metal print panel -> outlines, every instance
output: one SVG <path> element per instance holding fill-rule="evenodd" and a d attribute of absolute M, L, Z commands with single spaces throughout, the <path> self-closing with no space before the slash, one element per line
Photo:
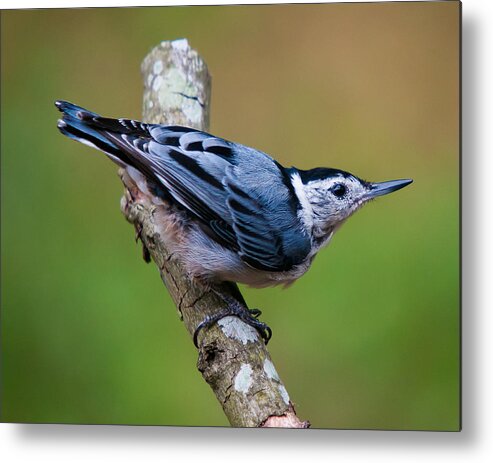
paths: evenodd
<path fill-rule="evenodd" d="M 36 10 L 2 11 L 1 124 L 2 199 L 1 418 L 5 422 L 406 430 L 460 431 L 460 264 L 459 260 L 460 2 L 429 2 Z"/>

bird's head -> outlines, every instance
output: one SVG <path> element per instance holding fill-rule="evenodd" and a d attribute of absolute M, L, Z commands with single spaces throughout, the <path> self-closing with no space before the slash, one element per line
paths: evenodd
<path fill-rule="evenodd" d="M 301 212 L 303 220 L 307 226 L 311 222 L 312 230 L 315 236 L 322 236 L 332 232 L 357 210 L 363 205 L 376 197 L 388 194 L 398 190 L 412 183 L 412 179 L 395 180 L 377 183 L 367 182 L 347 172 L 341 170 L 328 168 L 318 168 L 309 170 L 295 170 L 291 176 L 292 182 L 302 207 Z"/>

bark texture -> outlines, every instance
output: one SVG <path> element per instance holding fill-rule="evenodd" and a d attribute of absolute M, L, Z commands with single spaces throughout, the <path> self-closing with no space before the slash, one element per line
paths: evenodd
<path fill-rule="evenodd" d="M 199 336 L 198 368 L 218 399 L 231 425 L 239 427 L 275 427 L 306 428 L 310 424 L 298 420 L 286 389 L 278 375 L 264 343 L 256 331 L 236 317 L 231 316 L 223 319 L 212 327 L 202 330 Z M 206 65 L 196 51 L 191 49 L 186 39 L 163 42 L 152 50 L 142 63 L 142 73 L 144 81 L 143 118 L 144 122 L 187 126 L 208 131 L 211 81 Z M 225 307 L 223 300 L 207 288 L 191 280 L 175 257 L 169 253 L 153 214 L 155 207 L 150 199 L 133 183 L 123 169 L 119 172 L 125 187 L 125 193 L 121 202 L 123 214 L 136 228 L 145 248 L 158 267 L 163 281 L 167 288 L 188 331 L 192 335 L 199 324 L 207 316 L 222 311 Z M 229 286 L 225 285 L 217 288 L 221 292 L 234 296 Z"/>

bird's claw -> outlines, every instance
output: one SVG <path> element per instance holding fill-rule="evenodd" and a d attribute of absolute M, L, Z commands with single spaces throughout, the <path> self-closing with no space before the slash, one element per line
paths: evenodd
<path fill-rule="evenodd" d="M 262 311 L 258 309 L 254 308 L 256 309 L 247 309 L 252 317 L 256 318 L 257 319 L 262 315 Z"/>
<path fill-rule="evenodd" d="M 143 240 L 142 237 L 143 228 L 141 224 L 137 223 L 134 224 L 135 230 L 135 241 L 136 243 L 140 240 L 142 244 L 142 255 L 143 259 L 146 263 L 150 263 L 151 262 L 151 258 L 150 253 Z"/>
<path fill-rule="evenodd" d="M 272 337 L 272 330 L 268 325 L 258 320 L 258 317 L 263 313 L 258 309 L 248 309 L 233 298 L 226 297 L 222 294 L 217 293 L 228 303 L 228 308 L 211 316 L 207 316 L 197 327 L 194 333 L 193 338 L 194 345 L 198 348 L 198 335 L 201 330 L 205 328 L 209 328 L 220 320 L 228 316 L 235 316 L 237 317 L 248 325 L 256 329 L 266 345 Z"/>

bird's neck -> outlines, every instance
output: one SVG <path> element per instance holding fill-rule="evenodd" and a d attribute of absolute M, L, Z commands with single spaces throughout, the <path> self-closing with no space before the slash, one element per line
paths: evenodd
<path fill-rule="evenodd" d="M 294 169 L 291 173 L 291 180 L 293 188 L 299 202 L 298 217 L 305 229 L 316 243 L 327 243 L 334 230 L 334 226 L 327 223 L 326 218 L 325 204 L 316 196 L 308 194 L 305 186 L 298 171 Z"/>

